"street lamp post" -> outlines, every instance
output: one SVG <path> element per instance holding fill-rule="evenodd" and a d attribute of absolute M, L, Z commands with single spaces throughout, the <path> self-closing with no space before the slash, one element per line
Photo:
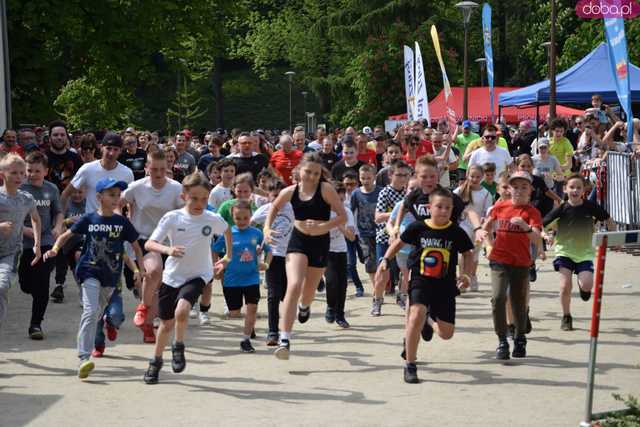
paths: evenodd
<path fill-rule="evenodd" d="M 305 119 L 306 117 L 306 101 L 308 92 L 306 91 L 302 91 L 301 93 L 303 96 L 303 111 L 305 115 Z M 307 128 L 305 129 L 306 133 L 309 133 L 310 128 L 308 123 L 308 119 L 307 118 L 305 126 Z"/>
<path fill-rule="evenodd" d="M 486 62 L 486 60 L 483 56 L 482 58 L 478 58 L 474 61 L 479 64 L 480 68 L 480 84 L 482 88 L 484 85 L 484 73 Z"/>
<path fill-rule="evenodd" d="M 465 121 L 468 117 L 468 23 L 469 23 L 471 14 L 474 8 L 478 7 L 478 4 L 472 1 L 463 1 L 456 4 L 456 7 L 462 10 L 464 27 L 464 75 L 463 108 L 463 118 Z"/>
<path fill-rule="evenodd" d="M 288 71 L 283 74 L 288 77 L 289 87 L 289 134 L 292 134 L 292 80 L 295 73 L 294 71 Z"/>

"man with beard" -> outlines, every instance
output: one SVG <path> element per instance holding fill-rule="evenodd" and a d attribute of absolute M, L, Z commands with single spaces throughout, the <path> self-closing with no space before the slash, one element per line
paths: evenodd
<path fill-rule="evenodd" d="M 79 155 L 68 148 L 68 135 L 66 125 L 63 121 L 54 121 L 49 126 L 50 131 L 49 140 L 49 148 L 45 153 L 48 159 L 49 173 L 47 179 L 58 187 L 61 193 L 63 191 L 78 170 L 82 165 L 82 161 Z"/>

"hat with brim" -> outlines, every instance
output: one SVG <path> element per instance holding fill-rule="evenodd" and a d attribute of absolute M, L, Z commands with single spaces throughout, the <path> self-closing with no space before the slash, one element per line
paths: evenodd
<path fill-rule="evenodd" d="M 118 188 L 122 191 L 126 190 L 128 186 L 126 182 L 122 181 L 118 181 L 113 178 L 103 178 L 97 182 L 96 187 L 96 192 L 99 193 L 103 192 L 105 190 L 112 188 Z"/>
<path fill-rule="evenodd" d="M 519 171 L 515 172 L 510 175 L 508 180 L 509 184 L 518 179 L 521 179 L 525 180 L 530 184 L 531 184 L 533 180 L 530 174 L 526 172 L 522 171 Z"/>

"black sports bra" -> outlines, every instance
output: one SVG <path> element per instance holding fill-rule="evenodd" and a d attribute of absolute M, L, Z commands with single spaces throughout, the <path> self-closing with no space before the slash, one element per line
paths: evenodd
<path fill-rule="evenodd" d="M 328 221 L 330 218 L 331 207 L 323 198 L 321 192 L 321 187 L 322 183 L 319 183 L 316 191 L 311 199 L 304 201 L 300 199 L 297 184 L 291 199 L 291 202 L 296 220 L 321 220 Z"/>

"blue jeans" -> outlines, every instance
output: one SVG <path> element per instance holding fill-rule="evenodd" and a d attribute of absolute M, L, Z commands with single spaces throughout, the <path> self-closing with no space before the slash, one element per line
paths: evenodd
<path fill-rule="evenodd" d="M 363 287 L 362 283 L 359 277 L 357 270 L 357 264 L 358 260 L 357 251 L 359 247 L 358 240 L 357 238 L 354 242 L 347 240 L 347 246 L 348 266 L 347 270 L 348 276 L 353 280 L 354 286 L 358 289 L 362 289 Z"/>
<path fill-rule="evenodd" d="M 106 322 L 110 325 L 118 329 L 125 320 L 125 316 L 123 310 L 123 300 L 120 292 L 115 291 L 112 295 L 109 303 L 104 311 L 104 316 L 101 316 L 97 324 L 97 328 L 95 342 L 96 347 L 105 345 L 104 321 L 106 315 Z"/>

